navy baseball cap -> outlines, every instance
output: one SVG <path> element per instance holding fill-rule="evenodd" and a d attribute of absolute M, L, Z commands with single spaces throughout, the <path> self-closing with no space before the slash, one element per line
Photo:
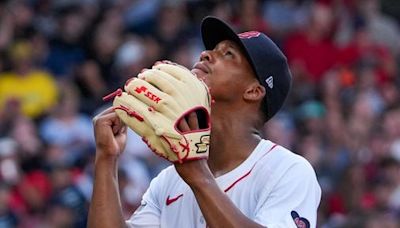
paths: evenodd
<path fill-rule="evenodd" d="M 220 42 L 224 40 L 231 40 L 241 47 L 245 55 L 261 85 L 265 86 L 266 94 L 264 101 L 266 102 L 266 110 L 263 110 L 267 116 L 267 120 L 273 117 L 280 109 L 285 101 L 291 86 L 291 74 L 288 66 L 287 59 L 283 53 L 271 39 L 263 33 L 256 31 L 252 31 L 236 34 L 232 28 L 226 23 L 216 17 L 208 16 L 202 20 L 201 29 L 202 39 L 206 50 L 212 50 Z"/>

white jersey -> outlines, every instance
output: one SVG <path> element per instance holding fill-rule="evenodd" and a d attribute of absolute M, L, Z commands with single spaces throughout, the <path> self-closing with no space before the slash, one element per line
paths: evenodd
<path fill-rule="evenodd" d="M 216 178 L 219 188 L 226 193 L 230 199 L 243 214 L 254 221 L 269 228 L 316 227 L 317 210 L 321 196 L 321 190 L 314 171 L 310 164 L 302 157 L 293 153 L 286 149 L 267 140 L 262 140 L 247 159 L 233 170 L 221 176 Z M 172 165 L 161 172 L 151 183 L 149 188 L 144 195 L 141 206 L 126 223 L 130 227 L 164 227 L 169 228 L 186 227 L 205 228 L 207 225 L 193 193 L 190 188 L 180 177 Z"/>

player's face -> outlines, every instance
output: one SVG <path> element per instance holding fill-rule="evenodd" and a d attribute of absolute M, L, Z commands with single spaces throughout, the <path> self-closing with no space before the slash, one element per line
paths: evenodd
<path fill-rule="evenodd" d="M 200 61 L 195 64 L 192 71 L 199 78 L 205 81 L 205 83 L 209 86 L 211 94 L 215 100 L 230 100 L 235 99 L 242 94 L 249 82 L 256 80 L 251 67 L 245 56 L 237 44 L 232 41 L 224 40 L 216 45 L 216 47 L 212 50 L 203 51 L 200 57 Z"/>

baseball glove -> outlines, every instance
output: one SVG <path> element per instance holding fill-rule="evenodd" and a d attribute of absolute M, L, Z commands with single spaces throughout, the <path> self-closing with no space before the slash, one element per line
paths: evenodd
<path fill-rule="evenodd" d="M 144 71 L 137 76 L 130 79 L 126 82 L 124 87 L 125 93 L 121 89 L 113 93 L 114 99 L 113 106 L 116 113 L 124 123 L 139 135 L 152 151 L 170 161 L 182 163 L 189 160 L 208 159 L 210 135 L 210 94 L 207 86 L 188 70 L 184 67 L 168 61 L 166 61 L 156 64 L 150 69 Z M 199 123 L 199 129 L 183 132 L 178 127 L 178 123 L 192 112 L 196 112 Z"/>

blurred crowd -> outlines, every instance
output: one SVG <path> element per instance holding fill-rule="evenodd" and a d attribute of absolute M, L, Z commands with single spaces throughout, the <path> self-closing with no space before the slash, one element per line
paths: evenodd
<path fill-rule="evenodd" d="M 128 79 L 158 60 L 167 59 L 191 67 L 203 49 L 199 32 L 201 19 L 207 15 L 215 15 L 231 23 L 238 32 L 252 30 L 264 31 L 280 46 L 288 58 L 294 80 L 290 96 L 281 112 L 265 125 L 264 136 L 307 158 L 316 170 L 323 193 L 318 215 L 318 227 L 325 228 L 343 227 L 394 228 L 400 227 L 400 89 L 399 71 L 400 55 L 400 2 L 396 0 L 141 0 L 12 0 L 0 2 L 0 227 L 85 227 L 87 212 L 92 190 L 93 162 L 95 150 L 91 117 L 111 104 L 102 101 L 102 97 L 118 88 Z M 140 203 L 141 196 L 154 176 L 168 164 L 151 153 L 136 134 L 129 132 L 128 145 L 120 160 L 119 180 L 122 203 L 125 215 L 129 216 Z"/>

